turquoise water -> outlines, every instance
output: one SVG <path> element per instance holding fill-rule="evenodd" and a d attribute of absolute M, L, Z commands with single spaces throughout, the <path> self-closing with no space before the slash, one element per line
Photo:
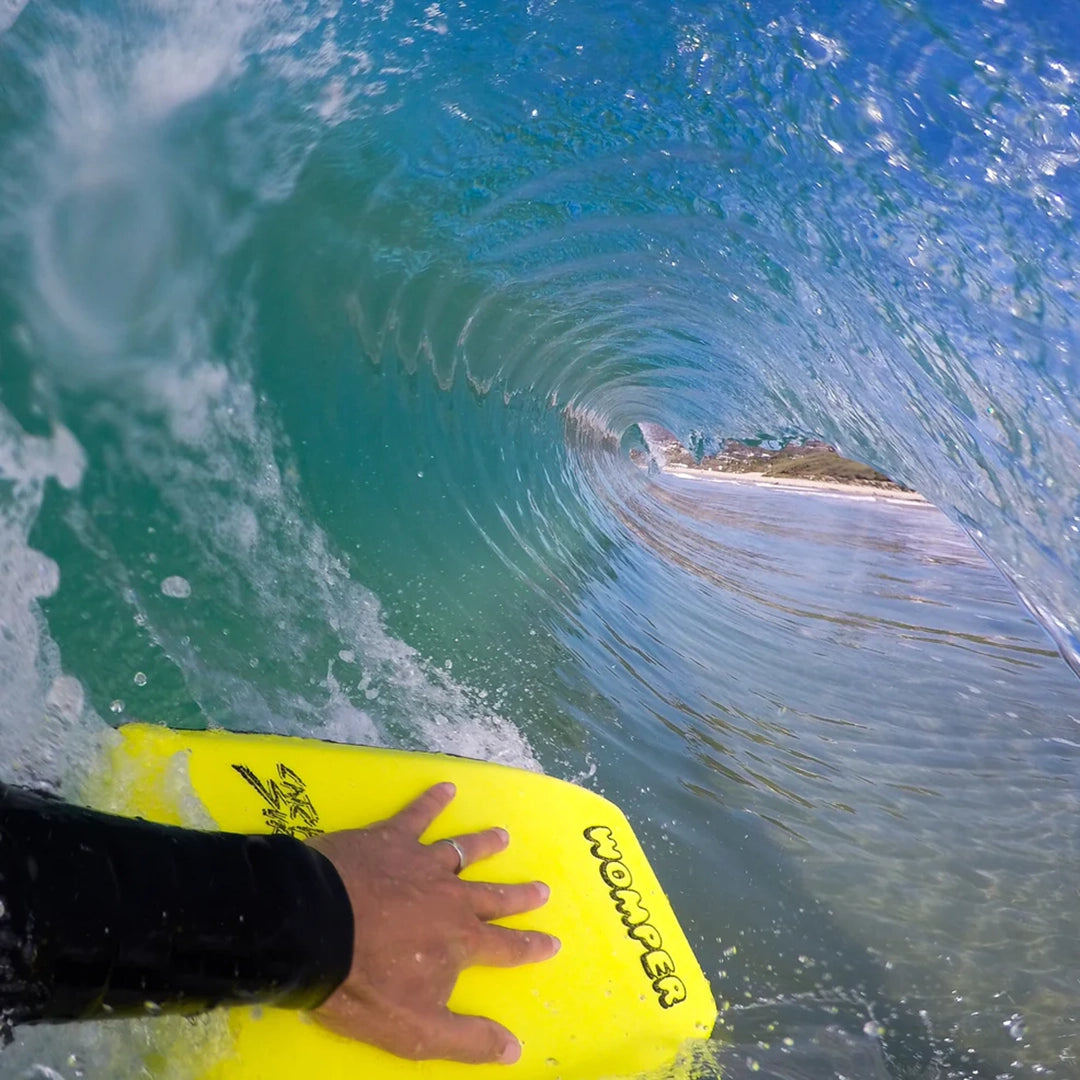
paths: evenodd
<path fill-rule="evenodd" d="M 1080 500 L 1076 351 L 1080 34 L 1075 8 L 1013 1 L 809 3 L 274 3 L 160 0 L 50 4 L 7 0 L 0 15 L 0 776 L 68 787 L 104 726 L 132 717 L 439 749 L 534 766 L 597 788 L 623 804 L 649 848 L 727 1014 L 714 1042 L 726 1076 L 1076 1076 L 1080 957 L 1078 796 Z M 705 449 L 720 436 L 817 433 L 923 492 L 943 510 L 675 479 L 634 466 L 643 422 L 659 422 Z M 0 1059 L 2 1076 L 133 1076 L 153 1025 L 120 1024 L 26 1033 Z"/>

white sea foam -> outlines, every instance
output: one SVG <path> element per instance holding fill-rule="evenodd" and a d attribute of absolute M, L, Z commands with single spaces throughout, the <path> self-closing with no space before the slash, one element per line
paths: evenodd
<path fill-rule="evenodd" d="M 0 35 L 11 27 L 26 6 L 29 0 L 0 0 Z"/>
<path fill-rule="evenodd" d="M 333 3 L 300 6 L 250 0 L 228 5 L 216 0 L 152 0 L 114 14 L 50 10 L 48 44 L 26 59 L 47 105 L 41 123 L 6 144 L 0 165 L 1 231 L 21 233 L 33 259 L 33 289 L 23 296 L 32 339 L 72 376 L 110 379 L 181 339 L 186 313 L 214 283 L 219 258 L 247 235 L 251 204 L 287 197 L 322 128 L 330 100 L 338 120 L 355 88 L 341 86 L 340 64 L 358 75 L 365 65 L 334 48 L 292 49 L 305 33 L 333 41 Z M 268 75 L 255 96 L 277 85 L 300 105 L 310 102 L 308 127 L 278 118 L 260 96 L 254 107 L 260 121 L 252 124 L 251 110 L 218 112 L 215 122 L 223 151 L 209 157 L 187 154 L 166 132 L 180 113 L 225 88 L 233 89 L 256 57 Z M 235 206 L 226 213 L 218 192 L 229 189 Z M 11 15 L 0 0 L 0 30 Z"/>
<path fill-rule="evenodd" d="M 347 564 L 332 551 L 322 530 L 307 519 L 295 469 L 279 465 L 283 447 L 270 422 L 262 416 L 249 376 L 195 363 L 187 368 L 155 369 L 139 385 L 145 411 L 165 418 L 165 427 L 128 418 L 123 433 L 129 463 L 148 473 L 204 560 L 228 571 L 252 591 L 252 618 L 258 620 L 265 660 L 281 668 L 295 662 L 297 641 L 306 637 L 313 618 L 324 628 L 326 677 L 311 693 L 299 687 L 275 697 L 253 684 L 247 671 L 228 671 L 189 644 L 159 616 L 143 611 L 148 627 L 180 665 L 189 687 L 219 721 L 231 727 L 298 733 L 313 731 L 342 742 L 384 742 L 386 719 L 409 730 L 422 746 L 536 769 L 537 761 L 522 733 L 437 667 L 424 661 L 412 647 L 385 631 L 379 598 L 352 578 Z M 346 663 L 360 667 L 360 677 L 344 671 Z"/>
<path fill-rule="evenodd" d="M 0 504 L 0 680 L 4 690 L 0 703 L 0 778 L 46 784 L 58 789 L 73 763 L 80 759 L 85 739 L 101 726 L 83 707 L 82 689 L 76 680 L 62 673 L 58 655 L 40 613 L 39 600 L 54 595 L 61 581 L 57 563 L 29 545 L 28 536 L 39 511 L 46 482 L 51 478 L 68 489 L 77 485 L 85 465 L 81 449 L 68 430 L 58 427 L 51 437 L 28 436 L 5 410 L 0 409 L 0 479 L 10 486 Z"/>

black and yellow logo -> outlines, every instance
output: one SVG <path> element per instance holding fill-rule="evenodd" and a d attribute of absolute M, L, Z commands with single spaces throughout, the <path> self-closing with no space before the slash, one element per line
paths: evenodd
<path fill-rule="evenodd" d="M 633 878 L 609 827 L 596 825 L 584 829 L 584 836 L 590 843 L 591 854 L 600 862 L 599 872 L 629 937 L 639 943 L 643 950 L 641 963 L 662 1008 L 670 1008 L 687 999 L 686 986 L 676 973 L 674 960 L 664 948 L 662 935 L 653 923 L 651 914 L 643 904 L 641 894 L 632 888 Z"/>
<path fill-rule="evenodd" d="M 259 777 L 247 765 L 235 764 L 231 767 L 250 785 L 266 804 L 262 809 L 262 814 L 272 833 L 292 836 L 298 839 L 307 839 L 321 834 L 324 830 L 319 827 L 319 816 L 307 791 L 305 783 L 296 772 L 280 762 L 276 768 L 276 775 L 265 779 Z"/>

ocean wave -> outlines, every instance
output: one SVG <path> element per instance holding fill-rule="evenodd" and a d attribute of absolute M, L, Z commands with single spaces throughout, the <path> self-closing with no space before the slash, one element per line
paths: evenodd
<path fill-rule="evenodd" d="M 1025 3 L 601 3 L 292 5 L 149 2 L 0 8 L 0 476 L 5 484 L 0 522 L 4 774 L 68 786 L 86 740 L 129 716 L 449 750 L 578 777 L 625 801 L 680 900 L 719 995 L 761 1005 L 840 990 L 858 1032 L 893 1008 L 892 1055 L 978 1075 L 980 1064 L 950 1058 L 940 1039 L 971 1042 L 999 1071 L 1015 1059 L 1067 1071 L 1071 873 L 1073 683 L 1054 651 L 1080 670 L 1080 441 L 1075 354 L 1079 37 L 1073 13 Z M 791 494 L 731 493 L 719 501 L 636 467 L 628 453 L 646 424 L 659 422 L 702 450 L 724 437 L 819 435 L 923 493 L 948 515 L 837 503 L 813 511 Z M 992 560 L 1051 638 L 1036 629 L 970 541 Z M 64 1048 L 34 1036 L 27 1062 Z"/>

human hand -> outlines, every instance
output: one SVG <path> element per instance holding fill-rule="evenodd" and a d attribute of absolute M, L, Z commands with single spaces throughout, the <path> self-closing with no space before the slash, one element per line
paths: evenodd
<path fill-rule="evenodd" d="M 518 931 L 491 925 L 490 920 L 534 910 L 546 902 L 550 889 L 540 882 L 508 886 L 460 880 L 457 850 L 449 843 L 422 844 L 419 838 L 456 795 L 453 783 L 435 785 L 393 817 L 363 829 L 324 834 L 308 842 L 333 862 L 346 888 L 354 914 L 354 950 L 349 976 L 313 1014 L 320 1022 L 336 1032 L 372 1044 L 403 1058 L 515 1063 L 522 1051 L 516 1036 L 491 1019 L 452 1013 L 446 1005 L 460 972 L 469 965 L 512 966 L 546 960 L 559 951 L 559 940 L 545 933 Z M 454 838 L 469 865 L 506 849 L 509 839 L 505 829 L 495 828 Z"/>

